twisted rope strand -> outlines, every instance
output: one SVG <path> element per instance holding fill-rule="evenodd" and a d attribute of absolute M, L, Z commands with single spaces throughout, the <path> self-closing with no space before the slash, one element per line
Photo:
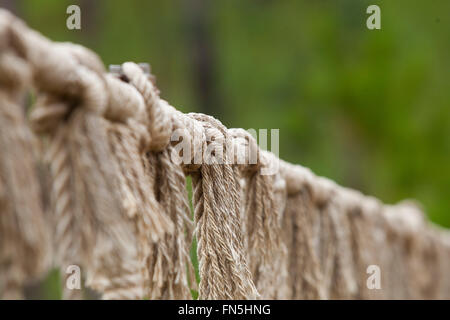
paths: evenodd
<path fill-rule="evenodd" d="M 181 113 L 159 97 L 159 91 L 137 65 L 125 62 L 121 79 L 106 73 L 97 55 L 83 47 L 67 43 L 53 43 L 4 10 L 0 9 L 0 212 L 0 289 L 4 297 L 19 297 L 22 284 L 47 268 L 48 262 L 47 228 L 34 172 L 32 141 L 19 102 L 26 89 L 34 88 L 38 95 L 38 104 L 31 118 L 34 132 L 50 137 L 48 152 L 53 183 L 52 192 L 58 264 L 78 261 L 85 270 L 86 284 L 100 291 L 105 299 L 141 299 L 146 291 L 151 297 L 182 298 L 188 297 L 185 264 L 190 236 L 184 173 L 192 176 L 200 274 L 199 295 L 201 299 L 253 299 L 259 296 L 266 298 L 288 297 L 296 299 L 355 298 L 448 298 L 450 294 L 450 279 L 445 271 L 450 265 L 449 233 L 427 223 L 417 206 L 401 204 L 389 206 L 353 190 L 341 187 L 326 178 L 318 177 L 306 168 L 284 162 L 271 153 L 259 150 L 255 143 L 246 139 L 235 129 L 228 130 L 219 121 L 204 115 Z M 177 128 L 187 133 L 183 138 L 190 148 L 189 164 L 175 164 L 170 157 L 175 149 L 169 138 Z M 366 287 L 368 265 L 378 265 L 382 271 L 382 289 L 375 292 Z M 245 148 L 256 149 L 259 163 L 237 163 L 229 152 L 234 150 L 248 160 Z M 262 176 L 262 159 L 267 167 L 279 167 L 279 175 Z M 81 238 L 74 239 L 78 227 Z M 425 274 L 432 269 L 433 276 Z M 281 181 L 283 186 L 274 188 Z"/>

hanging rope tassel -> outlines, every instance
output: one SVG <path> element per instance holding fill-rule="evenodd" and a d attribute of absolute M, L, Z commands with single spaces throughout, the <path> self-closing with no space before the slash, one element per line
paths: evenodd
<path fill-rule="evenodd" d="M 431 299 L 436 298 L 439 288 L 434 281 L 439 274 L 439 265 L 438 256 L 433 243 L 426 233 L 424 235 L 425 217 L 419 208 L 411 202 L 404 201 L 394 206 L 384 206 L 384 214 L 387 223 L 388 237 L 390 241 L 390 247 L 394 249 L 395 257 L 392 257 L 390 266 L 391 268 L 390 279 L 397 277 L 394 281 L 405 285 L 401 286 L 397 285 L 396 294 L 409 299 L 421 299 L 425 296 Z M 401 275 L 397 275 L 399 264 L 405 266 Z M 391 298 L 395 299 L 395 295 Z"/>
<path fill-rule="evenodd" d="M 149 154 L 149 169 L 153 170 L 153 175 L 155 175 L 155 190 L 162 211 L 165 212 L 174 224 L 174 231 L 171 235 L 167 235 L 160 243 L 154 245 L 152 250 L 153 254 L 148 258 L 148 267 L 150 275 L 150 299 L 192 299 L 188 283 L 188 273 L 192 278 L 193 272 L 193 267 L 190 260 L 189 251 L 191 241 L 192 225 L 190 218 L 190 212 L 184 174 L 181 167 L 174 164 L 170 157 L 173 148 L 169 147 L 161 153 L 155 154 Z"/>
<path fill-rule="evenodd" d="M 263 299 L 275 298 L 279 285 L 278 281 L 280 276 L 277 269 L 279 266 L 281 256 L 285 253 L 285 249 L 281 241 L 281 220 L 282 208 L 277 202 L 275 196 L 275 175 L 262 175 L 260 169 L 252 174 L 249 180 L 249 184 L 246 211 L 246 235 L 248 238 L 247 251 L 249 254 L 249 262 L 255 284 Z"/>
<path fill-rule="evenodd" d="M 1 18 L 0 23 L 0 39 L 7 43 L 0 43 L 0 148 L 2 156 L 0 156 L 0 299 L 17 299 L 23 297 L 23 285 L 28 281 L 42 275 L 48 268 L 50 255 L 47 222 L 43 211 L 39 183 L 37 175 L 37 159 L 33 153 L 35 140 L 25 121 L 25 110 L 21 105 L 25 87 L 31 83 L 31 74 L 29 65 L 12 50 L 4 50 L 6 45 L 12 43 L 12 35 L 8 28 L 10 20 Z"/>
<path fill-rule="evenodd" d="M 352 299 L 357 293 L 357 280 L 355 276 L 354 263 L 351 248 L 351 231 L 347 212 L 343 204 L 339 203 L 340 199 L 334 197 L 328 204 L 327 210 L 331 221 L 333 233 L 333 237 L 336 248 L 334 262 L 334 269 L 333 280 L 330 290 L 330 299 Z"/>
<path fill-rule="evenodd" d="M 146 192 L 152 192 L 151 197 L 156 197 L 158 201 L 158 209 L 174 226 L 173 232 L 151 246 L 146 263 L 148 270 L 148 294 L 151 299 L 191 299 L 191 295 L 187 279 L 189 274 L 193 274 L 193 268 L 189 256 L 189 248 L 191 241 L 192 223 L 190 219 L 190 212 L 184 174 L 180 164 L 175 164 L 171 158 L 172 150 L 170 139 L 173 124 L 176 120 L 168 113 L 168 104 L 159 98 L 159 92 L 151 81 L 136 64 L 127 62 L 122 65 L 123 74 L 127 79 L 142 95 L 145 105 L 145 116 L 147 120 L 147 127 L 150 133 L 150 138 L 145 161 L 146 172 L 153 184 L 153 189 Z"/>
<path fill-rule="evenodd" d="M 289 272 L 292 289 L 290 299 L 322 299 L 326 296 L 321 287 L 322 275 L 319 258 L 316 252 L 315 245 L 313 240 L 314 224 L 314 215 L 317 214 L 313 206 L 311 196 L 307 188 L 303 188 L 302 190 L 288 197 L 284 216 L 283 229 L 285 233 L 284 240 L 287 245 L 290 262 Z"/>
<path fill-rule="evenodd" d="M 53 101 L 47 96 L 41 95 L 38 99 L 35 107 L 31 115 L 31 123 L 34 131 L 39 134 L 43 134 L 46 132 L 52 132 L 51 126 L 57 126 L 49 138 L 46 160 L 49 165 L 49 175 L 54 178 L 51 186 L 52 190 L 50 198 L 50 203 L 52 214 L 52 226 L 54 226 L 52 241 L 55 255 L 54 259 L 57 265 L 61 267 L 60 272 L 64 275 L 63 280 L 63 299 L 75 300 L 82 299 L 82 290 L 70 290 L 66 285 L 67 277 L 66 270 L 71 265 L 82 265 L 81 256 L 81 227 L 82 213 L 75 208 L 77 202 L 73 177 L 72 151 L 69 147 L 69 129 L 63 125 L 57 125 L 68 111 L 69 107 L 66 104 Z"/>
<path fill-rule="evenodd" d="M 240 218 L 244 223 L 242 229 L 244 236 L 245 249 L 247 253 L 250 269 L 257 289 L 263 299 L 275 298 L 280 288 L 280 280 L 284 275 L 280 263 L 287 251 L 281 240 L 281 223 L 284 206 L 283 201 L 285 194 L 277 196 L 276 191 L 283 193 L 281 189 L 285 188 L 285 184 L 279 181 L 281 177 L 277 174 L 265 175 L 264 170 L 267 165 L 263 153 L 258 151 L 258 147 L 255 139 L 249 133 L 242 129 L 230 129 L 226 132 L 234 139 L 234 143 L 239 147 L 234 153 L 233 163 L 237 163 L 242 175 L 239 186 L 241 190 L 240 195 L 240 202 L 241 208 Z M 277 187 L 276 182 L 282 183 Z"/>
<path fill-rule="evenodd" d="M 96 290 L 102 293 L 104 299 L 139 299 L 143 297 L 142 278 L 142 262 L 139 258 L 140 246 L 137 237 L 136 216 L 132 215 L 123 193 L 127 187 L 120 178 L 116 176 L 120 169 L 108 144 L 108 137 L 107 133 L 108 123 L 100 117 L 82 112 L 75 114 L 71 126 L 72 143 L 77 151 L 74 155 L 75 169 L 75 181 L 79 182 L 77 193 L 79 194 L 81 207 L 86 214 L 83 220 L 83 226 L 93 226 L 84 230 L 84 238 L 86 245 L 86 284 Z"/>
<path fill-rule="evenodd" d="M 357 200 L 361 195 L 355 191 L 346 191 L 342 193 L 343 199 L 347 204 L 344 209 L 347 213 L 351 237 L 351 251 L 353 258 L 353 264 L 357 287 L 356 292 L 355 299 L 375 299 L 383 297 L 383 291 L 370 289 L 367 283 L 368 277 L 367 268 L 371 265 L 379 266 L 383 273 L 381 280 L 381 287 L 384 288 L 386 284 L 385 279 L 389 271 L 386 264 L 385 252 L 388 250 L 386 242 L 386 235 L 384 231 L 384 222 L 381 215 L 382 207 L 381 203 L 374 199 L 370 198 L 364 204 Z"/>
<path fill-rule="evenodd" d="M 199 270 L 200 274 L 199 299 L 255 299 L 258 295 L 252 279 L 243 245 L 243 237 L 240 222 L 240 205 L 239 172 L 237 166 L 230 165 L 231 161 L 227 157 L 227 141 L 230 141 L 226 130 L 221 123 L 208 116 L 197 114 L 189 114 L 192 118 L 203 124 L 206 141 L 203 146 L 204 157 L 200 172 L 192 175 L 194 191 L 194 212 L 196 224 L 196 234 L 198 245 Z"/>
<path fill-rule="evenodd" d="M 21 290 L 24 282 L 40 275 L 47 270 L 49 259 L 49 242 L 46 222 L 42 208 L 41 199 L 34 158 L 32 152 L 32 136 L 24 121 L 21 107 L 13 102 L 0 91 L 0 150 L 9 157 L 1 157 L 0 162 L 0 274 L 2 285 L 1 292 L 3 298 L 19 298 L 23 296 Z"/>
<path fill-rule="evenodd" d="M 51 124 L 50 118 L 57 118 L 67 131 L 67 139 L 60 137 L 56 140 L 61 145 L 68 140 L 65 148 L 70 151 L 72 175 L 67 179 L 67 170 L 58 170 L 59 162 L 69 158 L 61 153 L 55 153 L 56 158 L 50 159 L 51 163 L 56 161 L 53 179 L 56 191 L 69 180 L 72 184 L 72 196 L 76 201 L 70 201 L 74 207 L 64 218 L 57 221 L 57 227 L 63 234 L 69 220 L 78 221 L 82 227 L 80 257 L 69 257 L 64 260 L 73 259 L 81 263 L 87 277 L 86 284 L 102 293 L 104 299 L 136 299 L 143 298 L 146 273 L 144 267 L 146 248 L 149 244 L 159 240 L 165 233 L 171 231 L 172 225 L 157 209 L 156 200 L 144 194 L 153 188 L 150 180 L 145 176 L 144 165 L 145 146 L 149 139 L 146 127 L 138 121 L 131 119 L 131 115 L 139 118 L 139 112 L 129 114 L 129 110 L 139 111 L 139 106 L 143 106 L 142 98 L 136 90 L 124 83 L 112 77 L 103 78 L 100 61 L 95 66 L 96 56 L 79 48 L 64 44 L 65 51 L 55 51 L 56 55 L 68 52 L 77 58 L 80 64 L 74 77 L 56 82 L 56 87 L 48 87 L 52 74 L 37 74 L 37 83 L 43 86 L 41 90 L 51 92 L 55 100 L 65 102 L 69 107 L 65 114 L 50 104 L 44 105 L 45 111 L 38 112 L 37 120 L 44 126 Z M 72 87 L 80 90 L 71 95 L 59 96 L 60 86 L 65 87 L 64 81 L 73 82 Z M 60 210 L 64 210 L 68 206 L 67 193 L 56 194 L 55 204 L 60 204 Z M 45 57 L 44 65 L 50 61 L 60 61 L 60 57 Z M 101 114 L 106 115 L 110 120 L 106 120 Z M 50 132 L 55 128 L 49 125 Z M 66 238 L 74 237 L 73 233 Z M 72 215 L 71 220 L 66 216 Z M 95 86 L 89 85 L 96 82 Z"/>

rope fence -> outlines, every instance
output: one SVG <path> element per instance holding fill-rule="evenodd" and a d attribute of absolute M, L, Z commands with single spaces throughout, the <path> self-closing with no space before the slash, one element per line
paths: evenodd
<path fill-rule="evenodd" d="M 153 80 L 139 65 L 128 61 L 108 74 L 96 53 L 76 44 L 52 42 L 26 25 L 6 10 L 0 9 L 0 298 L 22 298 L 24 285 L 44 275 L 52 267 L 59 267 L 63 276 L 68 265 L 81 266 L 86 286 L 99 292 L 103 299 L 192 299 L 191 290 L 198 290 L 200 299 L 449 299 L 450 293 L 450 232 L 428 222 L 419 207 L 411 201 L 390 205 L 312 173 L 309 169 L 280 160 L 274 154 L 259 149 L 254 138 L 243 129 L 228 129 L 219 121 L 205 114 L 182 113 L 161 98 Z M 200 281 L 198 285 L 189 252 L 194 235 L 196 239 Z M 368 271 L 375 265 L 381 271 L 380 289 L 370 287 Z M 191 176 L 193 191 L 193 220 L 186 185 L 186 176 Z M 64 299 L 82 299 L 81 291 L 64 288 Z M 23 110 L 24 98 L 31 93 L 33 104 L 30 112 Z M 179 149 L 180 142 L 187 148 Z"/>

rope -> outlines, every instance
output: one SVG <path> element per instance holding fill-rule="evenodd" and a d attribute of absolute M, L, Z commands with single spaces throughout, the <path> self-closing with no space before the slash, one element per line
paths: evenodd
<path fill-rule="evenodd" d="M 208 157 L 210 164 L 202 164 L 200 173 L 195 175 L 193 181 L 196 230 L 198 245 L 199 273 L 200 272 L 199 299 L 254 299 L 258 294 L 253 283 L 243 247 L 243 238 L 239 222 L 239 214 L 240 198 L 237 178 L 238 174 L 236 166 L 228 164 L 227 149 L 231 146 L 227 145 L 222 154 L 214 154 L 214 151 L 219 150 L 227 139 L 226 129 L 216 120 L 203 114 L 189 114 L 192 118 L 202 123 L 204 127 L 205 141 L 202 149 L 205 153 L 204 157 Z M 218 164 L 219 159 L 223 159 L 226 164 Z M 212 152 L 207 155 L 208 150 Z"/>
<path fill-rule="evenodd" d="M 190 228 L 188 196 L 185 184 L 185 178 L 182 167 L 172 162 L 171 155 L 172 150 L 169 144 L 170 135 L 172 131 L 172 122 L 171 115 L 162 108 L 158 93 L 153 84 L 136 64 L 128 62 L 122 65 L 124 74 L 130 82 L 144 98 L 147 126 L 150 130 L 150 137 L 146 147 L 146 157 L 144 161 L 148 174 L 153 182 L 153 190 L 159 203 L 159 210 L 165 213 L 164 217 L 171 221 L 174 228 L 173 232 L 164 236 L 162 240 L 152 245 L 146 262 L 149 274 L 149 298 L 154 299 L 189 299 L 191 295 L 187 281 L 187 273 L 192 267 L 189 262 L 189 247 L 186 237 L 186 233 Z"/>
<path fill-rule="evenodd" d="M 102 63 L 96 54 L 79 45 L 51 42 L 5 10 L 0 10 L 0 209 L 0 291 L 4 297 L 20 297 L 22 285 L 48 268 L 50 252 L 54 253 L 54 263 L 63 270 L 70 264 L 80 265 L 86 278 L 86 285 L 100 292 L 104 299 L 189 299 L 194 276 L 189 257 L 189 248 L 193 233 L 197 237 L 200 280 L 199 299 L 307 299 L 450 298 L 450 279 L 446 272 L 450 266 L 450 233 L 426 222 L 423 214 L 416 204 L 406 203 L 391 206 L 313 174 L 309 169 L 285 162 L 269 152 L 259 150 L 255 140 L 242 129 L 228 129 L 214 118 L 199 114 L 183 114 L 160 98 L 158 89 L 136 64 L 128 62 L 121 66 L 121 74 L 106 74 Z M 45 151 L 51 179 L 50 220 L 44 216 L 32 147 L 34 139 L 29 127 L 39 136 Z M 38 99 L 27 122 L 19 101 L 28 89 L 34 90 Z M 382 290 L 370 290 L 367 285 L 367 268 L 371 265 L 380 266 Z M 193 184 L 194 231 L 191 222 L 185 183 L 185 175 L 191 175 Z M 66 290 L 64 297 L 69 299 L 80 298 L 78 293 Z M 49 249 L 48 229 L 53 230 L 53 250 Z M 280 168 L 275 174 L 264 175 L 268 168 Z"/>
<path fill-rule="evenodd" d="M 17 49 L 8 45 L 12 40 L 12 36 L 7 28 L 8 20 L 0 19 L 0 145 L 1 154 L 0 159 L 0 298 L 9 299 L 19 298 L 23 296 L 22 287 L 27 280 L 34 279 L 46 271 L 49 264 L 50 252 L 46 218 L 44 214 L 36 165 L 37 161 L 34 153 L 37 142 L 28 127 L 25 118 L 25 113 L 21 105 L 21 98 L 25 89 L 31 80 L 31 75 L 28 62 L 19 56 Z"/>

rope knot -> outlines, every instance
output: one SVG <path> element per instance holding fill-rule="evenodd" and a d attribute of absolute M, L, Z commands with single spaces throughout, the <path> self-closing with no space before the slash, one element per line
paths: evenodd
<path fill-rule="evenodd" d="M 23 55 L 22 48 L 16 38 L 12 26 L 14 20 L 12 15 L 5 11 L 0 11 L 0 86 L 4 86 L 15 94 L 21 91 L 31 83 L 32 75 L 31 69 L 29 63 L 24 59 Z"/>
<path fill-rule="evenodd" d="M 146 119 L 144 120 L 150 132 L 151 139 L 149 147 L 151 151 L 162 151 L 169 143 L 173 128 L 172 121 L 172 117 L 168 103 L 160 98 L 158 89 L 154 85 L 149 78 L 137 64 L 131 62 L 127 62 L 122 65 L 122 70 L 127 79 L 137 90 L 142 95 L 146 109 Z"/>
<path fill-rule="evenodd" d="M 26 51 L 34 67 L 34 78 L 35 86 L 39 90 L 36 105 L 31 114 L 31 120 L 34 131 L 41 133 L 54 131 L 59 122 L 67 120 L 73 110 L 80 107 L 100 115 L 105 114 L 108 101 L 108 93 L 103 75 L 103 66 L 96 54 L 81 46 L 70 43 L 49 43 L 50 50 L 37 39 L 40 34 L 30 34 L 37 38 L 30 37 L 35 43 L 35 51 L 30 48 Z"/>

